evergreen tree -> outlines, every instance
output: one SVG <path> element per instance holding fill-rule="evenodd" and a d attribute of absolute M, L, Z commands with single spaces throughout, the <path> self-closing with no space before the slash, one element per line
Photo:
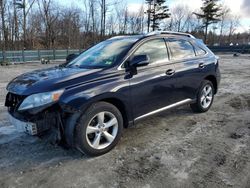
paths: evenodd
<path fill-rule="evenodd" d="M 169 9 L 167 5 L 165 5 L 166 1 L 167 0 L 146 0 L 146 2 L 148 5 L 148 9 L 146 13 L 148 14 L 148 33 L 149 31 L 149 27 L 151 26 L 153 31 L 154 31 L 159 28 L 160 21 L 162 20 L 170 17 Z M 151 23 L 152 21 L 152 25 Z"/>
<path fill-rule="evenodd" d="M 221 6 L 217 4 L 219 0 L 203 0 L 203 6 L 201 8 L 201 13 L 194 13 L 197 17 L 198 19 L 202 19 L 203 23 L 203 28 L 205 28 L 204 40 L 206 44 L 207 41 L 207 37 L 209 24 L 210 25 L 216 23 L 220 21 L 221 13 Z"/>

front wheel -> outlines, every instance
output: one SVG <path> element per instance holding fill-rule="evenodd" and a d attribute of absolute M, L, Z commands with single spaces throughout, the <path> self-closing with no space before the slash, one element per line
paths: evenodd
<path fill-rule="evenodd" d="M 213 102 L 214 96 L 214 88 L 212 82 L 207 80 L 204 80 L 201 84 L 197 97 L 197 98 L 195 103 L 190 105 L 191 109 L 195 112 L 199 112 L 200 113 L 208 111 L 211 106 Z"/>
<path fill-rule="evenodd" d="M 113 105 L 109 103 L 103 102 L 98 102 L 89 107 L 83 114 L 80 119 L 76 126 L 76 145 L 77 149 L 86 154 L 92 156 L 96 156 L 104 154 L 111 150 L 118 142 L 121 136 L 123 128 L 123 119 L 121 114 L 119 110 Z"/>

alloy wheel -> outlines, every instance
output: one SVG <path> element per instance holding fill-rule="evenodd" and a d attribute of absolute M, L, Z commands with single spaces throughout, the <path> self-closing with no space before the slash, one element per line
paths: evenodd
<path fill-rule="evenodd" d="M 201 102 L 201 106 L 205 109 L 209 107 L 212 102 L 213 98 L 213 91 L 212 87 L 208 84 L 207 85 L 206 84 L 204 88 L 203 88 L 200 100 Z"/>
<path fill-rule="evenodd" d="M 118 123 L 117 119 L 113 113 L 105 111 L 104 112 L 100 112 L 93 117 L 88 124 L 86 131 L 86 135 L 87 141 L 90 146 L 95 149 L 104 149 L 110 145 L 115 139 L 117 135 L 118 131 Z"/>

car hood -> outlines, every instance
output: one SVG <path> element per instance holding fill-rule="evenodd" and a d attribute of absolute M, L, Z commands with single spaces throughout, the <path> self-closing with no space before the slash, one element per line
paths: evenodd
<path fill-rule="evenodd" d="M 49 69 L 37 70 L 32 72 L 26 73 L 17 77 L 10 82 L 7 87 L 7 90 L 10 92 L 21 95 L 28 95 L 36 93 L 45 92 L 56 90 L 69 87 L 75 84 L 79 84 L 90 81 L 91 80 L 97 77 L 98 77 L 98 72 L 102 71 L 100 70 L 102 69 L 90 69 L 72 68 L 68 68 L 54 67 Z"/>

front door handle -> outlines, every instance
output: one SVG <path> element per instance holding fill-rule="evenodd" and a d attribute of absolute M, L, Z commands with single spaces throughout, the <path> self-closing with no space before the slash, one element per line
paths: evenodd
<path fill-rule="evenodd" d="M 202 69 L 206 66 L 205 65 L 204 63 L 200 63 L 199 66 L 200 69 Z"/>
<path fill-rule="evenodd" d="M 169 69 L 166 71 L 166 75 L 169 76 L 173 76 L 175 74 L 175 70 L 173 69 Z"/>

